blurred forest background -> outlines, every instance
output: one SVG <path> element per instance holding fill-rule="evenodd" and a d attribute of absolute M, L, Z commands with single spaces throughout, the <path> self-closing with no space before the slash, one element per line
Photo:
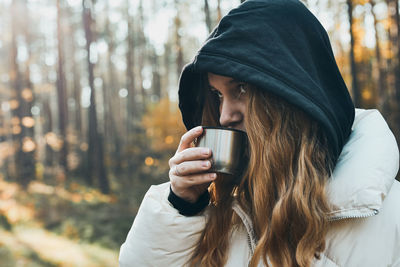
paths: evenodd
<path fill-rule="evenodd" d="M 141 200 L 149 185 L 168 181 L 168 160 L 174 153 L 181 135 L 185 132 L 177 105 L 177 88 L 179 75 L 185 63 L 189 62 L 208 34 L 224 14 L 242 1 L 216 0 L 191 1 L 177 0 L 0 0 L 0 266 L 117 266 L 119 247 L 125 239 Z M 304 2 L 323 24 L 330 36 L 336 59 L 357 107 L 380 109 L 399 141 L 400 133 L 400 24 L 398 0 L 309 0 Z"/>

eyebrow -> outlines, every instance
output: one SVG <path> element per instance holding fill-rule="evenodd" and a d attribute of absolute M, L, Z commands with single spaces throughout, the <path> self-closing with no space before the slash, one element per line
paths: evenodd
<path fill-rule="evenodd" d="M 233 78 L 231 79 L 224 84 L 226 84 L 230 85 L 236 83 L 241 83 L 241 81 L 236 80 L 238 79 Z M 218 90 L 218 89 L 213 86 L 208 82 L 208 84 L 211 89 Z"/>
<path fill-rule="evenodd" d="M 230 84 L 235 83 L 240 83 L 240 81 L 239 81 L 234 78 L 233 78 L 227 82 Z"/>

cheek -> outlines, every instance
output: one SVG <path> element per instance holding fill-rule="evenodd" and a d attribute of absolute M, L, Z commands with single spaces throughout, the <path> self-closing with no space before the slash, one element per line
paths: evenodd
<path fill-rule="evenodd" d="M 240 108 L 239 108 L 241 115 L 242 113 L 243 118 L 246 117 L 247 109 L 246 103 L 242 102 L 240 105 Z"/>

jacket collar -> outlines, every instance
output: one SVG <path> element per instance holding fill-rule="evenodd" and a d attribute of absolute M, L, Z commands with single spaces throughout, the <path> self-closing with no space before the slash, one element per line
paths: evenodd
<path fill-rule="evenodd" d="M 399 167 L 399 152 L 395 138 L 379 111 L 375 110 L 366 110 L 356 109 L 356 116 L 352 128 L 352 132 L 340 155 L 327 187 L 328 199 L 331 204 L 330 220 L 335 220 L 345 218 L 350 218 L 367 217 L 378 213 L 381 206 L 393 183 Z"/>

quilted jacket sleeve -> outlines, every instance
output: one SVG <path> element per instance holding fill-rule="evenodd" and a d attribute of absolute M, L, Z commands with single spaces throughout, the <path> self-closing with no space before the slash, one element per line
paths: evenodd
<path fill-rule="evenodd" d="M 165 183 L 157 186 L 152 186 L 146 194 L 143 200 L 126 240 L 120 250 L 119 261 L 120 267 L 131 266 L 184 266 L 188 259 L 204 228 L 206 219 L 203 213 L 196 216 L 188 217 L 181 215 L 167 200 L 169 192 L 169 183 Z"/>

